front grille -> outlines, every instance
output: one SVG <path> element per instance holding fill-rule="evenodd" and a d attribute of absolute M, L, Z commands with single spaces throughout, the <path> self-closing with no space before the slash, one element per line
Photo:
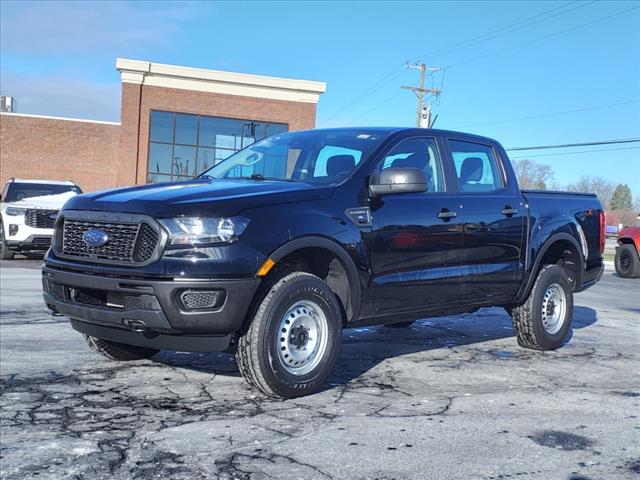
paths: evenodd
<path fill-rule="evenodd" d="M 51 243 L 51 238 L 49 237 L 35 237 L 32 242 L 33 245 L 37 247 L 49 247 Z"/>
<path fill-rule="evenodd" d="M 58 227 L 58 231 L 56 235 L 56 248 L 58 252 L 65 256 L 93 261 L 138 264 L 149 261 L 155 253 L 160 237 L 158 232 L 151 226 L 144 222 L 137 222 L 133 223 L 123 222 L 98 221 L 67 218 L 63 218 Z M 83 238 L 84 233 L 92 229 L 99 229 L 108 235 L 107 243 L 98 247 L 93 247 L 87 244 Z"/>
<path fill-rule="evenodd" d="M 158 240 L 158 234 L 152 227 L 145 223 L 141 223 L 133 253 L 133 259 L 137 262 L 143 262 L 151 258 L 155 250 Z"/>
<path fill-rule="evenodd" d="M 54 227 L 55 221 L 59 210 L 48 210 L 32 209 L 28 209 L 25 213 L 25 225 L 35 228 L 43 228 L 50 229 Z"/>

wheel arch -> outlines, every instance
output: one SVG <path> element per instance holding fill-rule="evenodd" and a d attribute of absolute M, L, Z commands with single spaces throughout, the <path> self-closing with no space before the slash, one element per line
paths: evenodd
<path fill-rule="evenodd" d="M 626 245 L 632 245 L 635 249 L 637 254 L 638 252 L 638 246 L 632 237 L 623 237 L 618 239 L 617 238 L 617 243 L 619 246 Z"/>
<path fill-rule="evenodd" d="M 292 258 L 301 257 L 308 261 L 309 266 L 313 267 L 318 254 L 326 251 L 327 258 L 332 258 L 338 261 L 340 267 L 327 265 L 332 274 L 333 281 L 326 281 L 340 300 L 345 314 L 347 324 L 358 317 L 361 308 L 362 296 L 362 290 L 360 278 L 355 262 L 343 246 L 334 240 L 318 236 L 305 236 L 289 241 L 272 252 L 268 258 L 272 260 L 276 266 Z M 310 273 L 316 273 L 312 267 Z"/>
<path fill-rule="evenodd" d="M 575 267 L 567 274 L 574 273 L 573 279 L 570 275 L 570 282 L 574 291 L 580 290 L 585 263 L 585 259 L 583 249 L 577 239 L 573 236 L 564 232 L 560 232 L 552 235 L 540 247 L 524 287 L 518 296 L 518 300 L 522 301 L 527 298 L 540 271 L 545 264 L 557 264 L 559 260 L 563 260 L 563 254 L 568 250 Z M 566 270 L 568 265 L 559 265 Z"/>

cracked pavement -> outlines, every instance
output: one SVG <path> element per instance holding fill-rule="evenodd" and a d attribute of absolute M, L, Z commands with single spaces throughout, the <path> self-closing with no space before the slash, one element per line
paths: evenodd
<path fill-rule="evenodd" d="M 231 355 L 163 352 L 148 360 L 125 363 L 111 362 L 93 353 L 63 317 L 49 317 L 41 300 L 39 262 L 20 260 L 1 263 L 0 387 L 1 403 L 0 476 L 4 479 L 265 479 L 269 478 L 314 479 L 583 479 L 640 478 L 640 280 L 621 279 L 608 270 L 600 284 L 576 296 L 572 337 L 563 348 L 549 353 L 521 349 L 516 342 L 509 318 L 500 308 L 484 309 L 474 314 L 423 320 L 404 330 L 379 327 L 345 330 L 342 354 L 330 382 L 320 394 L 282 402 L 266 398 L 250 389 L 241 378 Z"/>

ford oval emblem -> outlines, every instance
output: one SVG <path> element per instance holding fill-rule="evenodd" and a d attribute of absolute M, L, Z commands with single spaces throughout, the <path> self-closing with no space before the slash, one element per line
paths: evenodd
<path fill-rule="evenodd" d="M 96 229 L 90 229 L 85 231 L 83 235 L 83 240 L 88 246 L 93 247 L 99 247 L 105 245 L 109 241 L 109 237 L 107 233 L 102 230 Z"/>

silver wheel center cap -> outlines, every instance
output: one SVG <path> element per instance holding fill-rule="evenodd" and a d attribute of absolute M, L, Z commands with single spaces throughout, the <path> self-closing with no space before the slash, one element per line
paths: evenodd
<path fill-rule="evenodd" d="M 547 333 L 554 334 L 558 332 L 564 324 L 567 306 L 566 296 L 561 286 L 554 283 L 548 287 L 543 297 L 541 310 L 543 327 Z"/>
<path fill-rule="evenodd" d="M 296 375 L 303 375 L 313 370 L 320 362 L 327 348 L 328 332 L 328 324 L 326 316 L 318 304 L 310 300 L 298 301 L 289 308 L 279 323 L 276 338 L 277 357 L 280 364 L 287 372 Z"/>

